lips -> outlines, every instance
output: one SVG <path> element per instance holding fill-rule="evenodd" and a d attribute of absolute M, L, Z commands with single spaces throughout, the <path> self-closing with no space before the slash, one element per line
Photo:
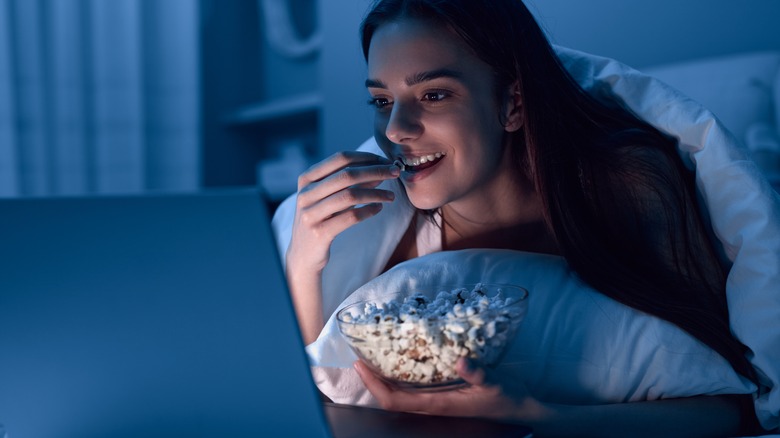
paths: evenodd
<path fill-rule="evenodd" d="M 443 157 L 446 156 L 446 152 L 436 152 L 436 153 L 412 157 L 407 157 L 403 156 L 399 157 L 404 166 L 404 170 L 408 172 L 417 172 L 434 166 L 440 162 Z"/>

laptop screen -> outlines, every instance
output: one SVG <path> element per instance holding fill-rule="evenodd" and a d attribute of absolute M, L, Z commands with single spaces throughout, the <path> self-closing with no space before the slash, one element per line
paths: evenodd
<path fill-rule="evenodd" d="M 268 210 L 254 189 L 197 194 L 1 200 L 0 205 L 0 406 L 0 421 L 9 437 L 234 436 L 268 436 L 272 431 L 290 436 L 328 436 L 320 400 L 312 381 L 271 231 Z"/>

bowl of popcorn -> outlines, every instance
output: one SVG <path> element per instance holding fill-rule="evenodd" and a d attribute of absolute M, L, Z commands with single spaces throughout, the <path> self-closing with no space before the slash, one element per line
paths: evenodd
<path fill-rule="evenodd" d="M 457 374 L 456 364 L 461 357 L 469 358 L 482 366 L 492 367 L 498 364 L 511 343 L 526 312 L 528 291 L 516 285 L 479 283 L 468 285 L 417 290 L 410 294 L 394 294 L 380 300 L 362 301 L 348 305 L 337 312 L 337 323 L 340 331 L 358 357 L 377 375 L 387 383 L 409 390 L 445 390 L 465 384 Z"/>

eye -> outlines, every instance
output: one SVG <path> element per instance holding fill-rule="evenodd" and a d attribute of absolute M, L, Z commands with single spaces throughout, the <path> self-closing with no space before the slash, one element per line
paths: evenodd
<path fill-rule="evenodd" d="M 371 97 L 373 98 L 369 99 L 367 103 L 372 106 L 376 107 L 378 109 L 382 109 L 389 105 L 391 103 L 388 98 L 380 97 Z"/>
<path fill-rule="evenodd" d="M 424 94 L 422 100 L 429 102 L 439 102 L 449 97 L 450 97 L 450 93 L 445 91 L 432 91 Z"/>

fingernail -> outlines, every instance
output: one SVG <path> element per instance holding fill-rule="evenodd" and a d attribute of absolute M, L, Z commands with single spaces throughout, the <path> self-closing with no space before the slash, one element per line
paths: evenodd
<path fill-rule="evenodd" d="M 394 192 L 390 191 L 386 192 L 385 191 L 385 195 L 388 200 L 394 200 L 395 196 Z"/>
<path fill-rule="evenodd" d="M 398 166 L 394 165 L 391 165 L 390 167 L 390 171 L 391 175 L 396 177 L 400 175 L 401 171 L 401 170 Z"/>

